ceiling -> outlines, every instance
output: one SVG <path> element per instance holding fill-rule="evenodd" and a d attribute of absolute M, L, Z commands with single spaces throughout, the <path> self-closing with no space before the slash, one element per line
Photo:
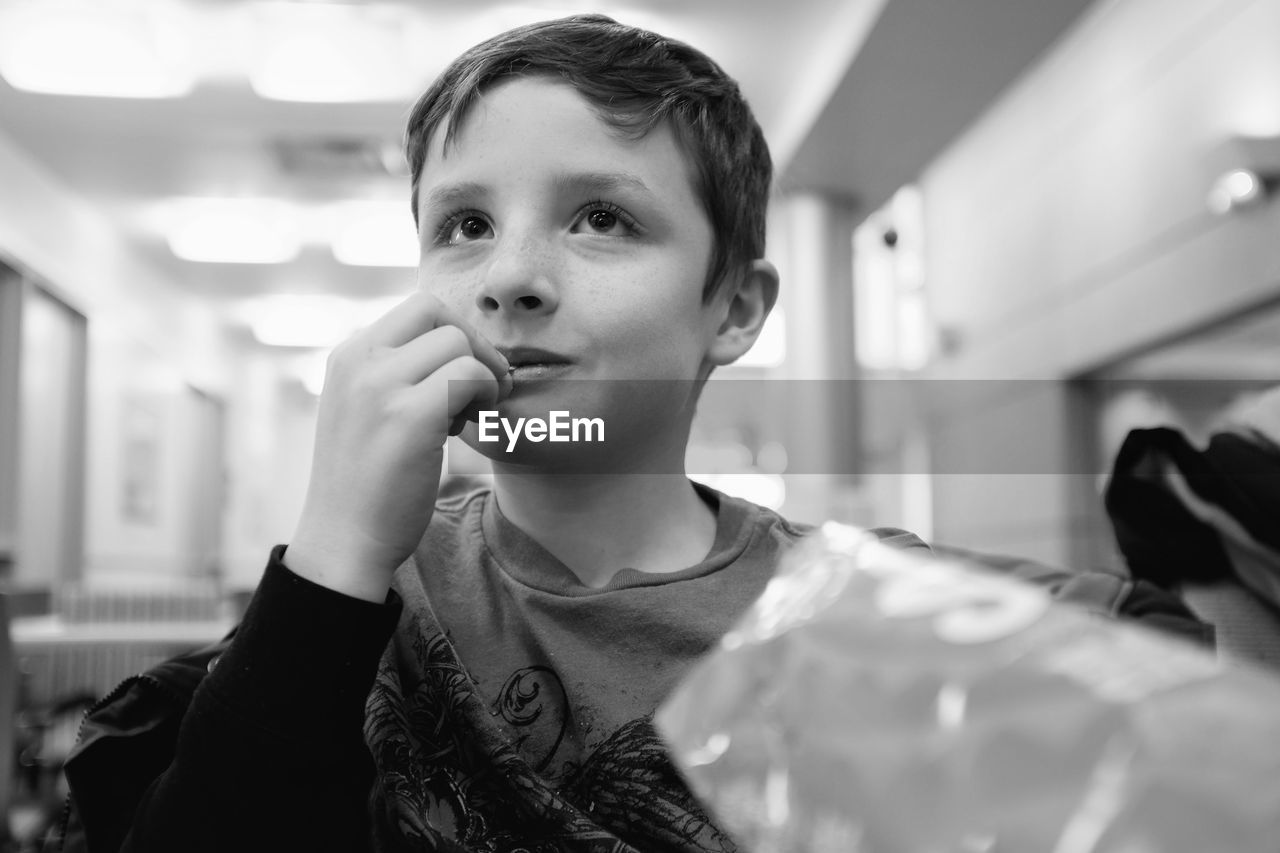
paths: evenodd
<path fill-rule="evenodd" d="M 463 47 L 510 24 L 591 9 L 684 39 L 703 48 L 739 80 L 771 142 L 783 187 L 815 187 L 856 197 L 868 210 L 917 173 L 1079 15 L 1090 0 L 696 0 L 640 0 L 583 4 L 548 0 L 518 7 L 489 2 L 401 1 L 351 5 L 400 9 L 424 35 L 413 65 L 424 83 Z M 197 263 L 174 258 L 160 232 L 165 200 L 181 196 L 275 197 L 310 206 L 345 199 L 388 199 L 404 204 L 406 228 L 410 227 L 405 178 L 384 154 L 397 150 L 409 98 L 376 103 L 325 104 L 272 101 L 258 96 L 229 63 L 184 97 L 159 101 L 23 93 L 0 80 L 0 131 L 108 217 L 129 241 L 181 289 L 228 304 L 262 293 L 314 293 L 377 296 L 406 291 L 412 284 L 411 269 L 343 266 L 321 245 L 306 246 L 295 262 L 274 265 Z M 256 0 L 150 0 L 197 10 L 206 19 L 253 7 Z M 243 45 L 204 44 L 213 55 L 234 57 Z M 209 42 L 229 33 L 210 27 L 200 37 Z M 1 8 L 22 0 L 0 0 Z"/>
<path fill-rule="evenodd" d="M 846 70 L 834 94 L 788 164 L 783 185 L 795 188 L 818 188 L 850 197 L 865 213 L 877 209 L 900 186 L 911 181 L 1014 80 L 1064 32 L 1094 0 L 890 0 Z"/>
<path fill-rule="evenodd" d="M 1091 375 L 1091 379 L 1127 382 L 1142 382 L 1176 380 L 1275 385 L 1280 374 L 1275 355 L 1280 349 L 1280 305 L 1272 301 L 1188 335 L 1150 347 Z"/>

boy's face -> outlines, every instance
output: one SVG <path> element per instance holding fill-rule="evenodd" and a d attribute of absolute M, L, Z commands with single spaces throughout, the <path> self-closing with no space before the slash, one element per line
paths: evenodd
<path fill-rule="evenodd" d="M 575 387 L 572 402 L 563 398 L 567 384 L 547 380 L 694 379 L 706 374 L 708 350 L 723 315 L 719 299 L 704 306 L 701 294 L 711 255 L 712 229 L 692 184 L 691 167 L 668 126 L 660 126 L 639 140 L 623 138 L 601 120 L 588 102 L 566 85 L 544 77 L 510 79 L 485 92 L 465 119 L 447 152 L 439 129 L 431 142 L 419 184 L 420 259 L 419 284 L 462 315 L 509 357 L 515 367 L 515 394 L 501 407 L 526 416 L 520 405 L 548 389 L 556 407 L 572 409 L 574 415 L 635 420 L 681 409 L 682 401 L 661 396 L 689 392 L 690 382 L 670 383 L 670 390 L 652 389 L 659 399 L 638 399 L 634 389 L 599 381 Z"/>

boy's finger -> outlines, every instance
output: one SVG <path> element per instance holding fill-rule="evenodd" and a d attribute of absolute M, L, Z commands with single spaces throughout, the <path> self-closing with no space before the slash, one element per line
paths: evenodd
<path fill-rule="evenodd" d="M 495 404 L 499 395 L 499 388 L 488 366 L 469 355 L 453 359 L 442 365 L 413 390 L 414 407 L 419 408 L 421 416 L 433 420 L 445 417 L 452 435 L 456 426 L 474 416 L 481 409 Z"/>
<path fill-rule="evenodd" d="M 487 367 L 475 359 L 463 357 L 448 363 L 433 375 L 432 380 L 447 382 L 448 412 L 451 422 L 456 419 L 467 420 L 476 419 L 480 410 L 493 406 L 498 398 L 499 390 L 492 376 L 488 374 Z"/>
<path fill-rule="evenodd" d="M 472 341 L 460 327 L 446 324 L 426 332 L 392 351 L 390 365 L 398 381 L 416 385 L 426 379 L 443 365 L 459 357 L 474 357 Z M 497 378 L 489 375 L 490 380 Z"/>
<path fill-rule="evenodd" d="M 397 347 L 438 326 L 439 311 L 444 307 L 434 296 L 422 291 L 416 291 L 372 323 L 362 334 L 373 344 L 389 347 Z"/>
<path fill-rule="evenodd" d="M 455 326 L 467 336 L 474 357 L 490 369 L 503 388 L 504 396 L 510 389 L 509 367 L 506 360 L 496 348 L 467 322 L 432 295 L 424 291 L 417 291 L 370 326 L 367 331 L 371 342 L 390 347 L 401 347 L 442 326 Z"/>
<path fill-rule="evenodd" d="M 463 319 L 445 306 L 440 305 L 439 324 L 455 326 L 465 334 L 471 345 L 472 354 L 479 361 L 491 370 L 501 389 L 501 395 L 505 396 L 510 391 L 511 383 L 509 372 L 509 365 L 505 357 L 482 335 Z"/>

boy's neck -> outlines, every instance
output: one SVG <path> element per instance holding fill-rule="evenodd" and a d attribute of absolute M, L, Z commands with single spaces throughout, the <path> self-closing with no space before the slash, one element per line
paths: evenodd
<path fill-rule="evenodd" d="M 673 572 L 695 565 L 706 557 L 715 541 L 716 513 L 696 492 L 691 482 L 683 474 L 587 475 L 576 476 L 496 473 L 494 490 L 503 515 L 561 561 L 588 587 L 601 588 L 619 571 L 625 568 L 657 573 Z"/>

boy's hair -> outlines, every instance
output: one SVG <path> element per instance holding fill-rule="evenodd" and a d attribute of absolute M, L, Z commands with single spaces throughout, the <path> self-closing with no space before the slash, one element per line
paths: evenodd
<path fill-rule="evenodd" d="M 771 160 L 763 134 L 735 81 L 705 54 L 683 43 L 592 13 L 515 28 L 471 48 L 452 63 L 416 102 L 407 125 L 406 152 L 412 177 L 412 206 L 416 224 L 419 187 L 429 142 L 442 123 L 448 125 L 443 144 L 448 145 L 479 95 L 488 87 L 507 78 L 541 74 L 558 76 L 595 106 L 606 123 L 630 138 L 640 138 L 668 119 L 695 171 L 694 188 L 710 220 L 713 233 L 712 257 L 702 295 L 708 301 L 725 278 L 764 254 L 766 212 L 772 172 Z"/>

